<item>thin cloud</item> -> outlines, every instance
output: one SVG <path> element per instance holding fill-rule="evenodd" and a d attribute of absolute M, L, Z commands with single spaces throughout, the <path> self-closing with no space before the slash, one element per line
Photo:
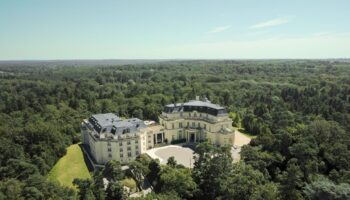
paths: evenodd
<path fill-rule="evenodd" d="M 269 27 L 276 26 L 289 23 L 290 21 L 290 20 L 283 18 L 276 18 L 278 19 L 274 19 L 267 21 L 256 24 L 249 27 L 251 29 L 257 29 Z"/>
<path fill-rule="evenodd" d="M 209 30 L 209 33 L 218 33 L 223 32 L 231 28 L 231 26 L 219 26 L 221 27 L 217 27 L 213 28 L 210 32 Z"/>

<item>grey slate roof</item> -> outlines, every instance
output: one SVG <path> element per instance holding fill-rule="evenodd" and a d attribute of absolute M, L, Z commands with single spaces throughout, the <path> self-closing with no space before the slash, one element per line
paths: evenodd
<path fill-rule="evenodd" d="M 183 106 L 190 106 L 205 107 L 211 108 L 219 110 L 220 109 L 224 109 L 224 107 L 222 107 L 216 104 L 214 104 L 209 101 L 202 101 L 196 100 L 192 100 L 183 104 L 185 105 Z"/>
<path fill-rule="evenodd" d="M 191 100 L 187 102 L 183 103 L 175 103 L 166 105 L 164 109 L 164 112 L 168 113 L 179 112 L 187 112 L 191 111 L 196 110 L 199 112 L 202 112 L 218 116 L 219 115 L 227 115 L 226 109 L 223 107 L 219 105 L 211 103 L 208 99 L 205 98 L 203 101 L 199 100 Z"/>
<path fill-rule="evenodd" d="M 141 120 L 137 118 L 124 119 L 124 120 L 120 118 L 116 115 L 112 113 L 107 113 L 103 114 L 96 114 L 92 115 L 89 119 L 89 121 L 93 126 L 95 130 L 99 133 L 106 133 L 110 132 L 114 134 L 133 133 L 137 133 L 140 128 L 144 128 L 146 127 L 145 123 Z"/>

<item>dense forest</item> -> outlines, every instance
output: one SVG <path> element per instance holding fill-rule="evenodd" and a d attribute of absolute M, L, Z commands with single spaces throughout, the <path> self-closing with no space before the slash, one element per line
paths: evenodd
<path fill-rule="evenodd" d="M 119 169 L 119 164 L 115 162 L 111 163 L 101 172 L 95 172 L 93 180 L 75 180 L 78 190 L 76 191 L 47 180 L 46 175 L 59 158 L 65 154 L 66 149 L 69 145 L 80 141 L 80 122 L 92 113 L 114 112 L 123 117 L 133 117 L 156 120 L 165 104 L 193 99 L 197 96 L 207 97 L 211 101 L 225 106 L 233 119 L 234 126 L 243 128 L 245 132 L 258 136 L 242 149 L 242 161 L 233 165 L 228 147 L 219 148 L 204 142 L 195 149 L 198 156 L 192 170 L 178 166 L 174 160 L 170 160 L 166 166 L 160 166 L 157 161 L 141 158 L 130 165 L 147 176 L 156 190 L 144 199 L 345 199 L 350 199 L 350 63 L 345 61 L 327 60 L 299 60 L 197 61 L 171 61 L 152 63 L 109 66 L 70 66 L 68 62 L 61 65 L 46 64 L 28 65 L 21 63 L 16 65 L 4 64 L 0 65 L 0 199 L 127 199 L 117 181 L 123 175 Z M 101 177 L 110 177 L 111 184 L 104 192 Z"/>

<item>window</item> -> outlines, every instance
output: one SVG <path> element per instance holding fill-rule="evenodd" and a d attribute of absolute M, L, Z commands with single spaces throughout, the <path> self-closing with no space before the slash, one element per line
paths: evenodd
<path fill-rule="evenodd" d="M 108 152 L 111 152 L 111 148 L 108 148 Z"/>
<path fill-rule="evenodd" d="M 140 146 L 135 146 L 135 149 L 138 149 L 139 147 Z"/>
<path fill-rule="evenodd" d="M 148 140 L 148 143 L 151 143 L 151 140 Z"/>
<path fill-rule="evenodd" d="M 102 133 L 106 132 L 107 128 L 103 128 L 102 132 L 104 132 Z"/>
<path fill-rule="evenodd" d="M 123 146 L 123 143 L 121 142 L 119 142 L 119 146 Z"/>
<path fill-rule="evenodd" d="M 116 128 L 114 126 L 111 131 L 111 132 L 114 136 L 116 132 Z"/>
<path fill-rule="evenodd" d="M 120 157 L 123 158 L 123 154 L 120 154 Z"/>
<path fill-rule="evenodd" d="M 175 127 L 173 122 L 172 125 L 172 129 L 176 128 Z"/>
<path fill-rule="evenodd" d="M 127 150 L 130 151 L 131 149 L 131 147 L 127 147 Z"/>
<path fill-rule="evenodd" d="M 198 114 L 194 113 L 194 117 L 197 117 L 197 115 Z"/>
<path fill-rule="evenodd" d="M 107 146 L 111 146 L 111 144 L 108 140 L 107 145 Z"/>
<path fill-rule="evenodd" d="M 125 134 L 130 132 L 130 130 L 131 129 L 127 128 L 123 130 L 122 134 Z"/>
<path fill-rule="evenodd" d="M 139 155 L 139 151 L 134 152 L 137 154 L 135 155 Z"/>
<path fill-rule="evenodd" d="M 123 152 L 123 150 L 124 149 L 120 148 L 120 152 Z"/>
<path fill-rule="evenodd" d="M 108 154 L 108 157 L 111 158 L 112 158 L 112 154 Z"/>
<path fill-rule="evenodd" d="M 198 124 L 198 128 L 200 128 L 201 127 L 199 121 Z"/>
<path fill-rule="evenodd" d="M 195 127 L 195 122 L 192 122 L 192 127 Z"/>
<path fill-rule="evenodd" d="M 206 124 L 204 124 L 204 128 L 206 131 Z"/>
<path fill-rule="evenodd" d="M 132 153 L 130 152 L 128 152 L 128 157 L 132 157 Z"/>
<path fill-rule="evenodd" d="M 129 139 L 127 142 L 127 145 L 130 145 L 131 143 Z"/>
<path fill-rule="evenodd" d="M 135 140 L 135 144 L 138 144 L 138 140 Z"/>
<path fill-rule="evenodd" d="M 202 113 L 200 113 L 200 117 L 202 117 Z"/>
<path fill-rule="evenodd" d="M 189 127 L 189 122 L 187 122 L 187 127 Z"/>
<path fill-rule="evenodd" d="M 182 122 L 179 123 L 179 128 L 182 128 Z"/>

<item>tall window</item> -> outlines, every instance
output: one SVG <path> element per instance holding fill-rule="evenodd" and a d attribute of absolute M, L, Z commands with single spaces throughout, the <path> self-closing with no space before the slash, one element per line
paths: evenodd
<path fill-rule="evenodd" d="M 172 125 L 172 129 L 176 128 L 175 127 L 173 122 Z"/>
<path fill-rule="evenodd" d="M 179 128 L 182 128 L 182 122 L 179 123 Z"/>

